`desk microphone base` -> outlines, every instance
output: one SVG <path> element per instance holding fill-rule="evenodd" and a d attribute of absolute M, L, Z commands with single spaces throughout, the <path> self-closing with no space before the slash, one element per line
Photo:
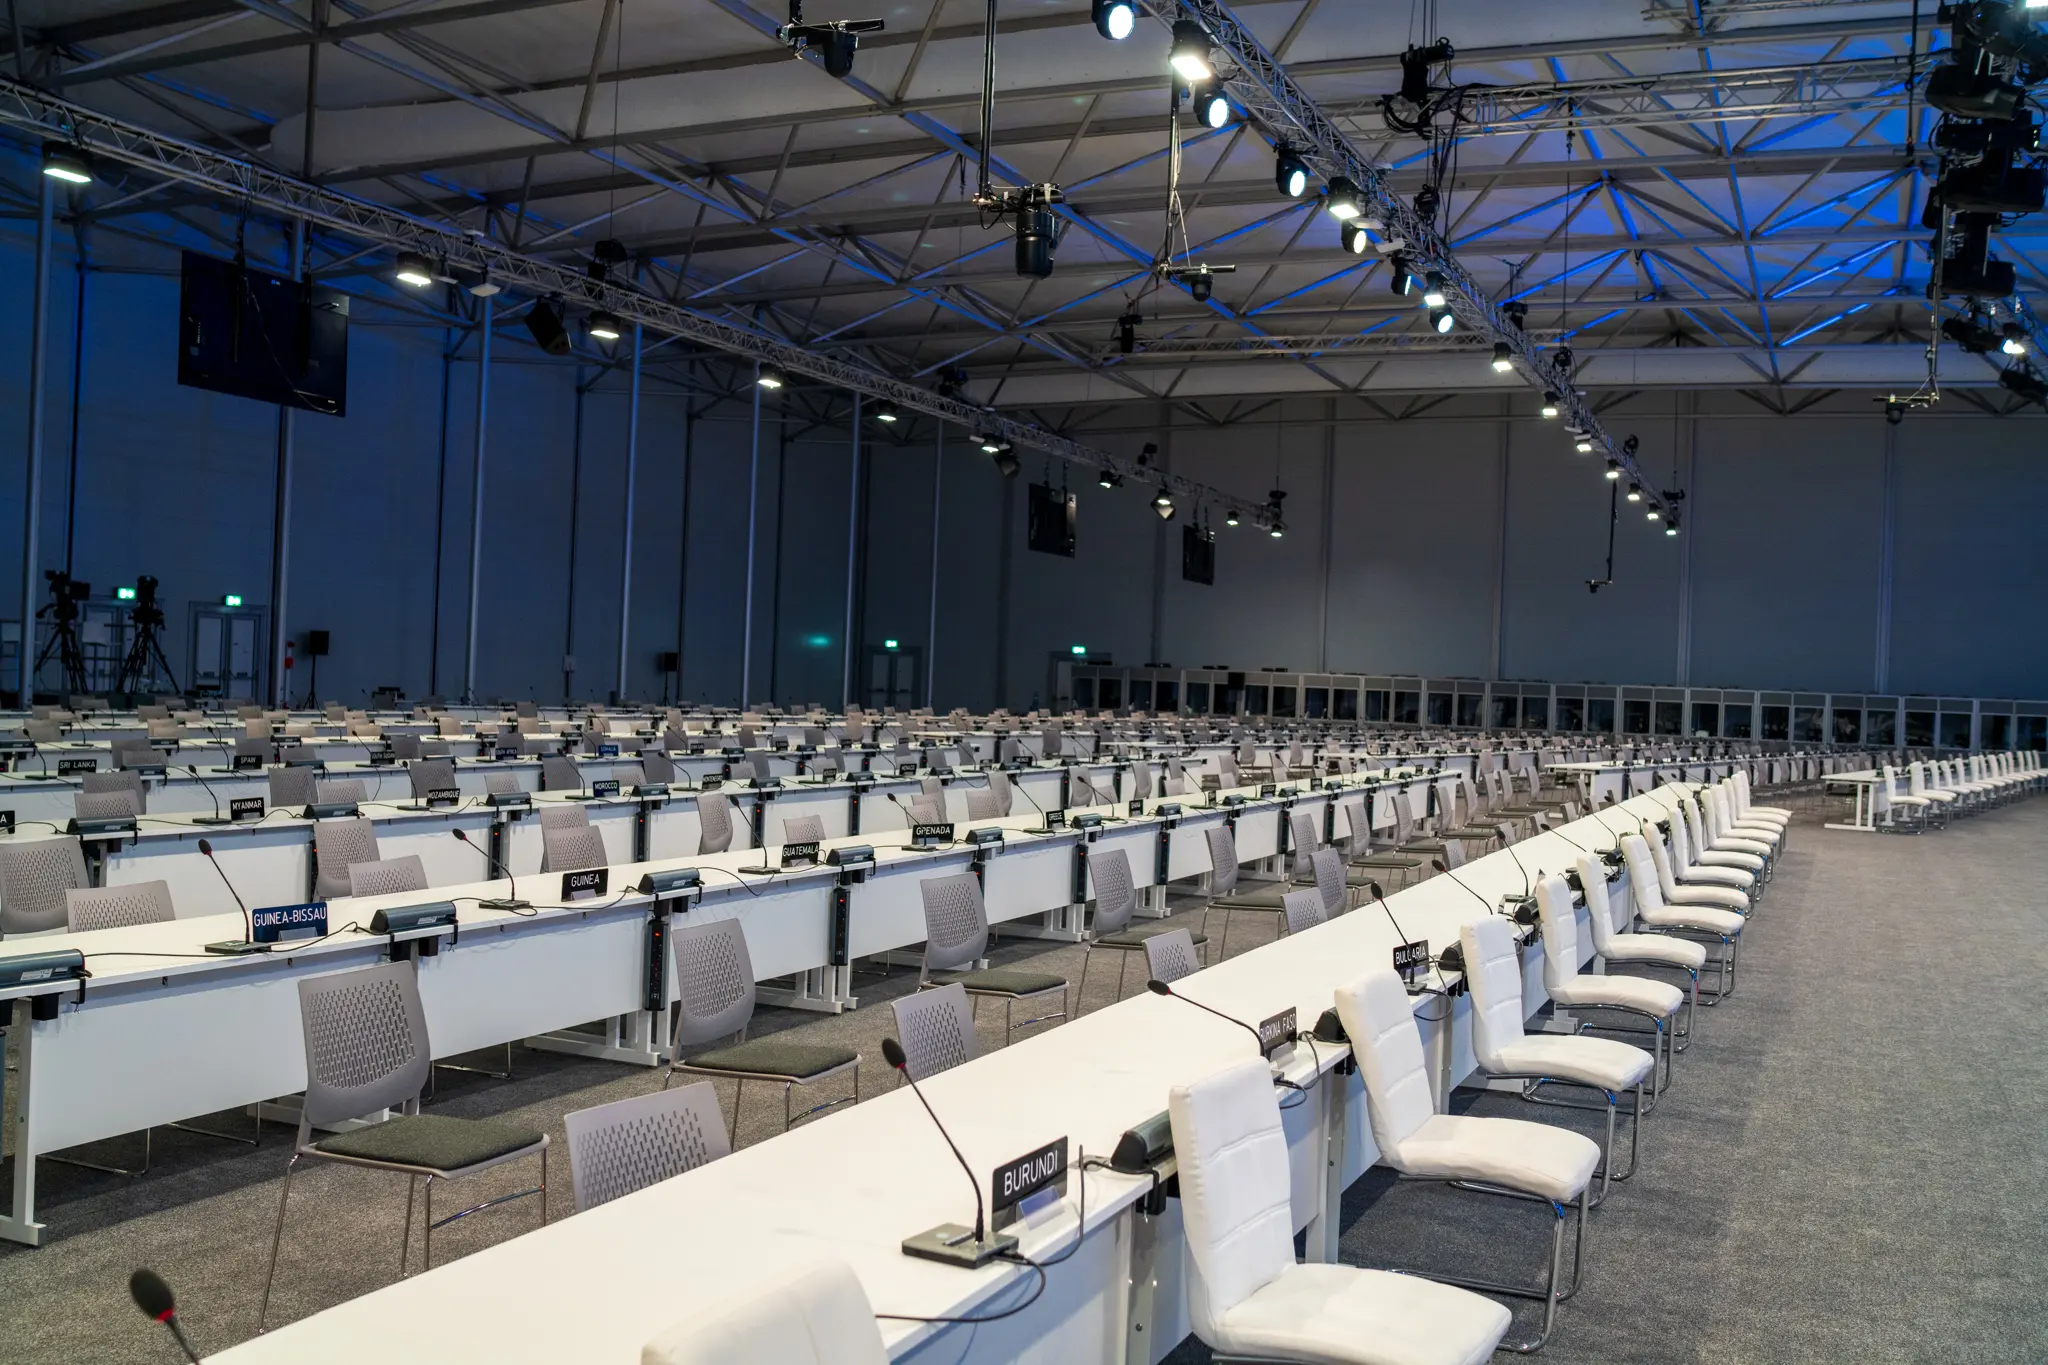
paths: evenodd
<path fill-rule="evenodd" d="M 233 817 L 214 815 L 196 815 L 190 817 L 193 824 L 207 826 L 222 826 L 234 823 Z"/>
<path fill-rule="evenodd" d="M 240 956 L 270 953 L 276 945 L 264 942 L 236 941 L 219 941 L 203 945 L 208 954 L 228 956 Z"/>
<path fill-rule="evenodd" d="M 943 1224 L 902 1241 L 902 1250 L 906 1255 L 967 1269 L 979 1269 L 1006 1253 L 1015 1251 L 1019 1244 L 1017 1237 L 999 1233 L 980 1240 L 975 1240 L 972 1228 L 956 1224 Z"/>
<path fill-rule="evenodd" d="M 478 901 L 479 909 L 502 911 L 521 911 L 533 909 L 531 904 L 528 900 L 513 898 L 494 898 Z"/>

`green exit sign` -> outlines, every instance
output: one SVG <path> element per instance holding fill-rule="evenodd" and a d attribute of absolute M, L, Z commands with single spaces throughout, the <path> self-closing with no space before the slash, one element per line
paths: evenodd
<path fill-rule="evenodd" d="M 1070 647 L 1070 654 L 1077 656 L 1085 656 L 1087 652 L 1086 646 L 1077 644 Z"/>
<path fill-rule="evenodd" d="M 128 586 L 116 587 L 115 593 L 116 599 L 122 601 L 131 601 L 136 599 L 136 589 Z"/>
<path fill-rule="evenodd" d="M 238 594 L 225 594 L 221 602 L 225 607 L 236 608 L 243 606 L 243 597 Z"/>

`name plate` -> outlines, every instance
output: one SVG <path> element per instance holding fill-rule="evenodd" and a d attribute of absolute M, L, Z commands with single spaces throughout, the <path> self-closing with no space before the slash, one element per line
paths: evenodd
<path fill-rule="evenodd" d="M 929 824 L 920 823 L 911 825 L 911 848 L 929 848 L 952 843 L 955 838 L 955 826 L 950 823 L 937 823 Z"/>
<path fill-rule="evenodd" d="M 1128 802 L 1128 816 L 1137 817 L 1144 815 L 1144 801 L 1140 799 L 1134 799 Z"/>
<path fill-rule="evenodd" d="M 561 899 L 566 902 L 585 897 L 602 896 L 608 888 L 608 868 L 592 868 L 562 873 L 561 890 Z"/>
<path fill-rule="evenodd" d="M 0 834 L 12 834 L 15 829 L 15 812 L 10 809 L 0 811 Z"/>
<path fill-rule="evenodd" d="M 425 804 L 430 808 L 446 808 L 458 805 L 462 799 L 459 787 L 429 789 L 425 797 Z"/>
<path fill-rule="evenodd" d="M 263 819 L 265 812 L 265 799 L 261 797 L 237 797 L 230 800 L 229 809 L 231 818 L 237 822 Z"/>
<path fill-rule="evenodd" d="M 1261 1021 L 1259 1031 L 1262 1053 L 1269 1059 L 1277 1052 L 1292 1045 L 1298 1032 L 1297 1011 L 1291 1007 L 1284 1011 Z"/>
<path fill-rule="evenodd" d="M 1428 941 L 1399 944 L 1392 950 L 1392 967 L 1406 982 L 1427 971 L 1429 964 Z"/>
<path fill-rule="evenodd" d="M 180 747 L 181 741 L 173 738 L 153 738 L 148 742 L 152 748 L 165 751 L 174 751 Z"/>
<path fill-rule="evenodd" d="M 520 751 L 517 745 L 498 745 L 494 747 L 492 755 L 494 759 L 500 761 L 516 759 L 520 756 Z"/>
<path fill-rule="evenodd" d="M 261 770 L 265 765 L 264 756 L 255 754 L 238 754 L 233 757 L 232 766 L 233 771 L 254 771 Z"/>
<path fill-rule="evenodd" d="M 1044 812 L 1046 829 L 1050 830 L 1064 827 L 1066 823 L 1066 813 L 1064 808 L 1049 808 Z"/>
<path fill-rule="evenodd" d="M 780 865 L 786 869 L 794 867 L 816 865 L 820 856 L 820 841 L 815 841 L 785 843 L 781 848 Z"/>
<path fill-rule="evenodd" d="M 1068 1138 L 1063 1138 L 998 1166 L 992 1175 L 990 1207 L 992 1227 L 998 1231 L 1064 1197 L 1068 1165 Z"/>
<path fill-rule="evenodd" d="M 59 775 L 67 775 L 97 771 L 99 765 L 97 758 L 60 758 L 57 767 Z"/>
<path fill-rule="evenodd" d="M 1265 783 L 1260 785 L 1258 793 L 1261 798 L 1269 798 L 1275 796 L 1277 792 L 1276 784 L 1272 783 Z"/>
<path fill-rule="evenodd" d="M 593 797 L 601 798 L 606 797 L 616 797 L 620 792 L 620 781 L 616 779 L 605 779 L 591 782 L 591 793 Z"/>
<path fill-rule="evenodd" d="M 598 747 L 598 757 L 617 757 L 620 753 L 620 746 L 616 743 L 601 743 Z"/>
<path fill-rule="evenodd" d="M 325 936 L 327 932 L 327 902 L 321 901 L 301 904 L 255 908 L 250 911 L 252 941 L 270 943 Z"/>

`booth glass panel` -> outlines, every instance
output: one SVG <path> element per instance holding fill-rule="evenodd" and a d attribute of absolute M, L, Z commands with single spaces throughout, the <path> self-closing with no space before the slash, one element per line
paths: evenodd
<path fill-rule="evenodd" d="M 1558 699 L 1555 729 L 1561 732 L 1576 733 L 1584 729 L 1585 704 L 1583 699 L 1574 697 Z"/>
<path fill-rule="evenodd" d="M 1822 710 L 1818 707 L 1801 706 L 1794 708 L 1792 737 L 1797 743 L 1819 743 L 1823 740 Z"/>
<path fill-rule="evenodd" d="M 1790 707 L 1782 705 L 1767 705 L 1762 708 L 1762 733 L 1761 738 L 1767 741 L 1783 741 L 1789 738 L 1790 714 Z"/>
<path fill-rule="evenodd" d="M 1940 748 L 1966 750 L 1970 747 L 1971 717 L 1968 713 L 1943 711 L 1940 715 Z"/>
<path fill-rule="evenodd" d="M 1623 701 L 1622 714 L 1622 733 L 1632 735 L 1642 735 L 1650 732 L 1650 705 L 1647 699 L 1627 699 Z"/>
<path fill-rule="evenodd" d="M 1748 739 L 1753 737 L 1751 707 L 1746 704 L 1728 704 L 1725 709 L 1725 738 Z"/>
<path fill-rule="evenodd" d="M 1592 698 L 1587 701 L 1588 730 L 1594 733 L 1612 734 L 1615 728 L 1615 704 L 1613 698 Z"/>
<path fill-rule="evenodd" d="M 1677 735 L 1681 733 L 1682 721 L 1682 703 L 1675 701 L 1657 701 L 1654 705 L 1654 715 L 1655 733 L 1659 735 Z"/>
<path fill-rule="evenodd" d="M 1154 708 L 1160 712 L 1171 713 L 1179 708 L 1179 685 L 1177 681 L 1160 680 L 1154 684 Z"/>
<path fill-rule="evenodd" d="M 2002 751 L 2009 747 L 2010 741 L 2011 717 L 2003 714 L 1993 714 L 1980 716 L 1980 747 L 1987 751 Z"/>
<path fill-rule="evenodd" d="M 1897 712 L 1891 709 L 1879 710 L 1872 709 L 1865 713 L 1865 734 L 1862 742 L 1875 746 L 1890 747 L 1896 743 L 1897 729 Z"/>
<path fill-rule="evenodd" d="M 1329 711 L 1329 695 L 1330 689 L 1322 687 L 1304 688 L 1304 715 L 1309 718 L 1325 718 Z"/>
<path fill-rule="evenodd" d="M 1336 689 L 1334 695 L 1334 718 L 1341 721 L 1355 721 L 1358 717 L 1358 693 L 1356 689 Z"/>
<path fill-rule="evenodd" d="M 1854 710 L 1846 710 L 1833 712 L 1833 743 L 1854 745 L 1862 742 L 1862 712 Z"/>
<path fill-rule="evenodd" d="M 1272 715 L 1277 718 L 1291 718 L 1295 716 L 1297 689 L 1292 687 L 1273 687 L 1272 692 Z"/>
<path fill-rule="evenodd" d="M 1934 745 L 1935 713 L 1931 711 L 1909 711 L 1905 714 L 1905 744 L 1909 747 L 1926 748 Z"/>
<path fill-rule="evenodd" d="M 1209 702 L 1210 686 L 1207 682 L 1190 682 L 1187 686 L 1187 707 L 1192 713 L 1199 714 L 1207 711 Z"/>
<path fill-rule="evenodd" d="M 1481 723 L 1481 709 L 1483 698 L 1480 694 L 1458 694 L 1456 701 L 1456 725 L 1461 728 L 1478 728 Z"/>
<path fill-rule="evenodd" d="M 1549 729 L 1549 698 L 1540 696 L 1524 696 L 1521 700 L 1521 724 L 1523 729 L 1544 730 Z"/>
<path fill-rule="evenodd" d="M 1152 710 L 1152 699 L 1153 685 L 1150 680 L 1133 679 L 1129 686 L 1129 705 L 1134 710 Z"/>
<path fill-rule="evenodd" d="M 1394 722 L 1400 724 L 1419 724 L 1421 697 L 1420 693 L 1415 691 L 1395 691 L 1394 696 Z"/>

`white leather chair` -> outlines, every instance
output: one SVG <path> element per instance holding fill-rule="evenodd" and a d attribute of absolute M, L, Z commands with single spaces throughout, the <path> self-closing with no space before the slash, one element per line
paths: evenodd
<path fill-rule="evenodd" d="M 647 1343 L 641 1351 L 640 1365 L 732 1365 L 732 1361 L 773 1362 L 777 1365 L 886 1365 L 889 1359 L 871 1306 L 856 1275 L 845 1262 L 833 1259 L 788 1266 L 755 1288 L 726 1296 L 723 1306 L 709 1316 L 692 1315 Z"/>
<path fill-rule="evenodd" d="M 1749 899 L 1745 893 L 1732 887 L 1680 883 L 1675 876 L 1662 839 L 1647 823 L 1637 837 L 1643 838 L 1651 860 L 1651 870 L 1665 902 L 1678 906 L 1709 906 L 1745 913 L 1749 908 Z"/>
<path fill-rule="evenodd" d="M 1893 811 L 1901 812 L 1915 830 L 1924 830 L 1931 822 L 1937 806 L 1942 804 L 1923 792 L 1900 791 L 1897 785 L 1899 778 L 1893 765 L 1883 765 L 1880 769 L 1880 781 L 1875 795 L 1883 798 L 1882 804 L 1887 814 Z M 1895 816 L 1885 821 L 1889 827 L 1898 828 Z"/>
<path fill-rule="evenodd" d="M 1335 990 L 1335 1006 L 1364 1079 L 1369 1120 L 1380 1159 L 1406 1179 L 1443 1181 L 1483 1193 L 1505 1193 L 1549 1204 L 1554 1215 L 1550 1264 L 1543 1291 L 1431 1272 L 1433 1278 L 1487 1292 L 1544 1301 L 1544 1328 L 1535 1340 L 1499 1348 L 1522 1352 L 1538 1350 L 1550 1336 L 1557 1305 L 1575 1294 L 1582 1266 L 1591 1183 L 1600 1155 L 1598 1146 L 1586 1137 L 1555 1126 L 1519 1120 L 1435 1113 L 1412 1001 L 1399 978 L 1383 967 Z M 1561 1282 L 1565 1209 L 1578 1203 L 1570 1284 Z"/>
<path fill-rule="evenodd" d="M 1545 991 L 1561 1011 L 1609 1010 L 1646 1020 L 1651 1028 L 1617 1030 L 1651 1037 L 1653 1057 L 1662 1056 L 1664 1071 L 1662 1082 L 1651 1072 L 1651 1102 L 1669 1085 L 1673 1058 L 1673 1039 L 1679 1011 L 1686 1005 L 1687 995 L 1672 984 L 1638 976 L 1580 973 L 1576 907 L 1565 877 L 1552 873 L 1539 878 L 1534 889 L 1542 931 Z M 1611 1026 L 1589 1025 L 1606 1031 Z M 1593 908 L 1589 898 L 1589 919 Z"/>
<path fill-rule="evenodd" d="M 1743 898 L 1745 911 L 1753 907 L 1758 880 L 1756 875 L 1746 870 L 1734 867 L 1703 865 L 1693 857 L 1691 829 L 1682 811 L 1682 801 L 1675 803 L 1670 815 L 1670 839 L 1667 854 L 1676 882 L 1682 887 L 1700 886 L 1721 887 L 1737 891 Z"/>
<path fill-rule="evenodd" d="M 1579 1035 L 1525 1034 L 1522 975 L 1513 922 L 1501 916 L 1489 916 L 1461 925 L 1460 936 L 1467 984 L 1473 999 L 1471 1023 L 1474 1054 L 1479 1070 L 1488 1077 L 1523 1080 L 1522 1096 L 1528 1100 L 1543 1083 L 1565 1083 L 1597 1090 L 1603 1097 L 1607 1123 L 1601 1168 L 1601 1200 L 1614 1180 L 1628 1180 L 1636 1171 L 1646 1086 L 1656 1060 L 1646 1051 L 1622 1042 Z M 1629 1167 L 1620 1173 L 1615 1170 L 1615 1136 L 1621 1096 L 1632 1089 L 1635 1095 Z"/>
<path fill-rule="evenodd" d="M 1618 906 L 1606 878 L 1607 865 L 1595 854 L 1583 853 L 1576 858 L 1576 870 L 1588 912 L 1588 925 L 1596 957 L 1604 967 L 1623 965 L 1684 971 L 1689 1002 L 1685 1021 L 1672 1035 L 1673 1053 L 1683 1052 L 1689 1044 L 1699 996 L 1699 977 L 1708 960 L 1705 945 L 1671 934 L 1645 934 L 1629 932 L 1626 906 Z"/>
<path fill-rule="evenodd" d="M 1776 854 L 1783 838 L 1782 828 L 1766 825 L 1737 825 L 1732 818 L 1733 796 L 1728 784 L 1722 783 L 1706 790 L 1702 813 L 1711 846 L 1717 850 L 1749 854 L 1762 861 L 1764 875 L 1767 880 L 1775 875 Z"/>
<path fill-rule="evenodd" d="M 1768 850 L 1752 841 L 1749 848 L 1741 847 L 1740 842 L 1717 836 L 1718 824 L 1713 809 L 1718 791 L 1710 786 L 1704 786 L 1680 799 L 1679 809 L 1687 828 L 1689 848 L 1695 863 L 1701 866 L 1730 868 L 1748 873 L 1752 879 L 1752 900 L 1761 899 L 1763 886 L 1769 879 Z"/>
<path fill-rule="evenodd" d="M 1374 1365 L 1475 1365 L 1488 1359 L 1512 1322 L 1508 1309 L 1476 1294 L 1415 1276 L 1295 1260 L 1289 1151 L 1268 1066 L 1263 1058 L 1249 1058 L 1190 1084 L 1172 1087 L 1168 1109 L 1179 1172 L 1185 1233 L 1189 1325 L 1219 1360 Z"/>
<path fill-rule="evenodd" d="M 1739 766 L 1732 777 L 1739 797 L 1733 815 L 1737 824 L 1770 823 L 1778 825 L 1781 830 L 1788 831 L 1793 813 L 1786 808 L 1754 804 L 1749 774 L 1745 768 Z"/>
<path fill-rule="evenodd" d="M 1671 904 L 1664 898 L 1653 860 L 1652 845 L 1639 834 L 1623 835 L 1620 843 L 1629 873 L 1636 917 L 1655 931 L 1721 944 L 1722 951 L 1708 959 L 1708 964 L 1718 969 L 1720 980 L 1716 991 L 1702 994 L 1703 1001 L 1712 1006 L 1734 991 L 1739 940 L 1745 920 L 1739 912 L 1722 907 L 1695 903 Z"/>

